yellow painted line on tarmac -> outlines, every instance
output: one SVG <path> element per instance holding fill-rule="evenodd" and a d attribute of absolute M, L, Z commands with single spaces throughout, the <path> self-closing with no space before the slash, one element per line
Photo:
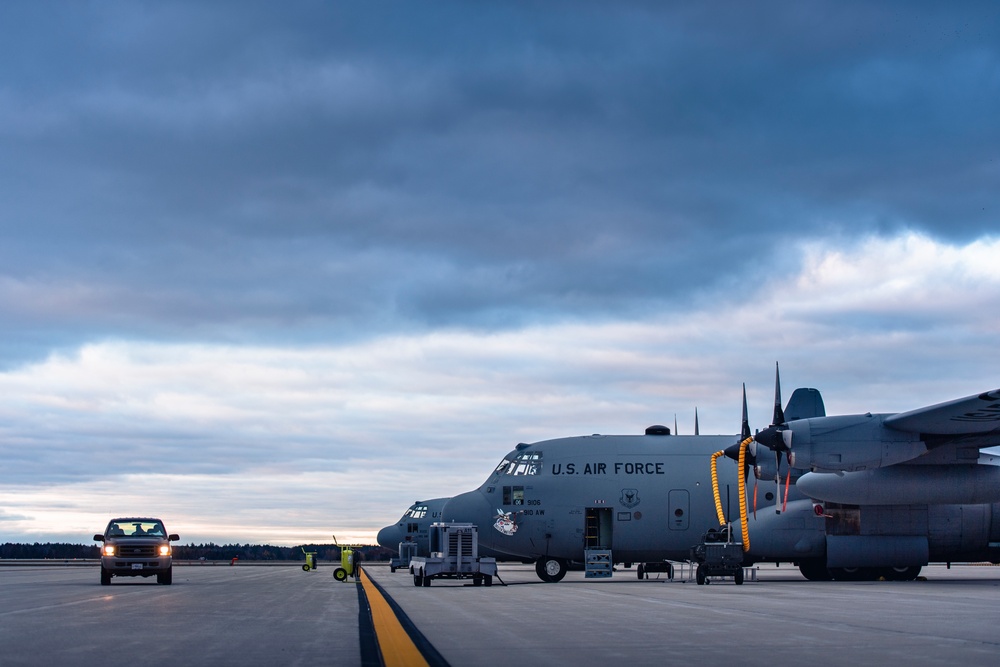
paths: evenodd
<path fill-rule="evenodd" d="M 426 667 L 428 663 L 399 621 L 384 597 L 371 581 L 365 570 L 361 568 L 362 585 L 368 600 L 377 641 L 382 657 L 385 667 Z"/>

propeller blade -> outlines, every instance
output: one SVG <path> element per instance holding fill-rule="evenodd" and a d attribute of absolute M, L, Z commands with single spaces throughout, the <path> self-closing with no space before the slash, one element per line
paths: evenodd
<path fill-rule="evenodd" d="M 781 490 L 781 483 L 780 466 L 781 460 L 780 451 L 775 450 L 776 464 L 775 480 L 776 484 L 775 511 L 776 514 L 781 514 L 780 503 L 782 495 Z"/>
<path fill-rule="evenodd" d="M 776 426 L 785 422 L 785 418 L 781 404 L 780 381 L 780 374 L 777 361 L 776 363 L 775 389 L 774 404 L 774 408 L 771 426 Z"/>
<path fill-rule="evenodd" d="M 752 435 L 748 419 L 748 411 L 746 391 L 745 382 L 743 385 L 742 419 L 741 436 L 742 439 L 746 439 Z"/>

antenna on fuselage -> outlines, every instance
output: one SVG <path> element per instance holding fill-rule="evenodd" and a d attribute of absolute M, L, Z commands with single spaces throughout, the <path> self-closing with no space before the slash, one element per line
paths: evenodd
<path fill-rule="evenodd" d="M 696 436 L 700 435 L 699 423 L 698 414 L 698 410 L 696 406 L 695 410 L 695 414 L 694 435 Z"/>

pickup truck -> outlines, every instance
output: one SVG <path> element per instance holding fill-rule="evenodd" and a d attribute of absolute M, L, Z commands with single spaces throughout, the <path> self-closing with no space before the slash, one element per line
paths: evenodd
<path fill-rule="evenodd" d="M 179 535 L 167 533 L 161 520 L 155 518 L 116 518 L 109 522 L 103 534 L 94 534 L 94 541 L 103 542 L 101 550 L 101 585 L 110 585 L 113 576 L 135 576 L 148 577 L 156 575 L 158 584 L 170 585 L 172 581 L 172 551 L 170 542 L 179 540 Z"/>

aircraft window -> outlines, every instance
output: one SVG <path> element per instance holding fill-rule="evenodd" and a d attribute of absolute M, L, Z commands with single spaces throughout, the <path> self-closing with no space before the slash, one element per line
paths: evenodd
<path fill-rule="evenodd" d="M 519 506 L 524 505 L 524 486 L 505 486 L 503 489 L 503 505 L 514 505 Z"/>
<path fill-rule="evenodd" d="M 411 518 L 416 519 L 420 519 L 425 517 L 427 513 L 428 509 L 428 505 L 415 505 L 406 511 L 405 516 Z"/>
<path fill-rule="evenodd" d="M 504 459 L 497 467 L 494 474 L 517 475 L 535 475 L 540 474 L 542 467 L 542 461 L 543 457 L 541 451 L 529 451 L 527 452 L 520 452 L 511 457 Z"/>

